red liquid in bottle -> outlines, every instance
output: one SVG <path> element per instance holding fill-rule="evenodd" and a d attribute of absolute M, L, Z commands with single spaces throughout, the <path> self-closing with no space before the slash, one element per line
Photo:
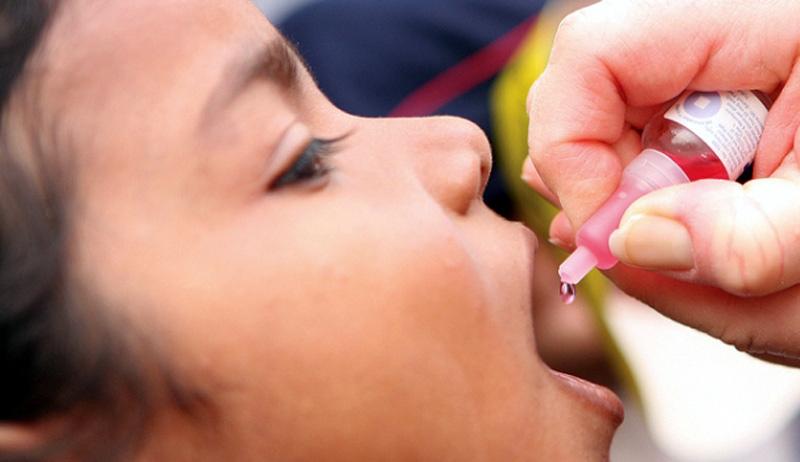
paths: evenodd
<path fill-rule="evenodd" d="M 658 117 L 648 124 L 643 134 L 643 146 L 659 151 L 666 155 L 672 160 L 684 171 L 691 181 L 702 179 L 729 179 L 729 175 L 724 165 L 717 156 L 705 142 L 687 128 L 677 123 L 663 117 Z"/>
<path fill-rule="evenodd" d="M 656 150 L 666 155 L 677 164 L 692 181 L 704 179 L 732 179 L 721 160 L 705 142 L 689 129 L 678 123 L 665 118 L 660 114 L 647 124 L 642 137 L 643 147 Z M 768 110 L 772 104 L 771 98 L 760 92 L 754 90 L 754 93 Z"/>

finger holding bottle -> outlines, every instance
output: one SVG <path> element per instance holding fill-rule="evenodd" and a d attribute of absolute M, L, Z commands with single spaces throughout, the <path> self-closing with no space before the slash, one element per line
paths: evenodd
<path fill-rule="evenodd" d="M 622 262 L 606 273 L 619 288 L 676 321 L 706 333 L 758 358 L 789 366 L 800 367 L 800 222 L 800 170 L 796 154 L 792 152 L 770 178 L 753 180 L 744 185 L 728 181 L 708 180 L 663 189 L 644 197 L 632 205 L 625 214 L 620 229 L 611 236 L 611 250 Z M 575 244 L 563 237 L 569 228 L 563 213 L 555 219 L 551 228 L 551 239 L 572 250 Z"/>
<path fill-rule="evenodd" d="M 759 172 L 769 172 L 789 152 L 791 135 L 800 122 L 792 105 L 800 89 L 795 83 L 796 44 L 800 35 L 794 25 L 800 16 L 800 4 L 794 1 L 754 2 L 724 0 L 655 2 L 612 1 L 601 2 L 571 15 L 561 24 L 548 67 L 531 91 L 529 143 L 531 157 L 543 182 L 557 197 L 574 228 L 579 228 L 611 194 L 619 183 L 624 162 L 615 146 L 623 139 L 637 135 L 648 118 L 687 89 L 710 90 L 741 89 L 762 90 L 768 94 L 784 89 L 769 116 L 762 146 L 770 148 L 757 161 Z"/>
<path fill-rule="evenodd" d="M 743 185 L 729 181 L 705 180 L 656 191 L 635 202 L 626 212 L 617 231 L 612 234 L 609 244 L 614 255 L 627 265 L 662 272 L 683 280 L 718 287 L 729 293 L 743 297 L 767 295 L 800 284 L 800 170 L 794 153 L 785 158 L 784 164 L 769 178 L 753 180 Z"/>
<path fill-rule="evenodd" d="M 769 178 L 754 179 L 744 184 L 717 180 L 698 181 L 657 191 L 638 200 L 627 210 L 619 228 L 610 239 L 611 251 L 626 265 L 619 265 L 608 274 L 625 291 L 649 304 L 667 316 L 707 333 L 759 358 L 800 368 L 800 221 L 800 166 L 797 151 L 793 149 Z"/>

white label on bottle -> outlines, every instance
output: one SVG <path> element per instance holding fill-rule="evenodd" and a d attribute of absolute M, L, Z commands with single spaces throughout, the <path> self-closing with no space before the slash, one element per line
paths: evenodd
<path fill-rule="evenodd" d="M 768 110 L 752 91 L 735 91 L 733 92 L 686 92 L 674 106 L 667 111 L 664 117 L 689 129 L 707 144 L 723 163 L 731 179 L 737 178 L 754 158 L 759 141 L 765 126 Z"/>

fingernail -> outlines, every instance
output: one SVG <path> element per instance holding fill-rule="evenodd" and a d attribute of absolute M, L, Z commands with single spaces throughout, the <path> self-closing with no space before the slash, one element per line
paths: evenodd
<path fill-rule="evenodd" d="M 680 271 L 692 269 L 694 265 L 693 247 L 690 234 L 684 225 L 674 220 L 662 217 L 647 215 L 634 215 L 623 222 L 622 226 L 612 234 L 609 240 L 609 245 L 612 252 L 619 260 L 626 264 L 647 269 Z"/>

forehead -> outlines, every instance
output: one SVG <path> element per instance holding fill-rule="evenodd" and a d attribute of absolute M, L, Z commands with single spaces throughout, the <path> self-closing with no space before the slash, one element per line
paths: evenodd
<path fill-rule="evenodd" d="M 195 55 L 194 50 L 205 51 L 207 47 L 230 45 L 232 41 L 245 39 L 253 35 L 269 35 L 269 28 L 265 18 L 249 0 L 66 0 L 61 2 L 46 47 L 46 57 L 52 64 L 67 65 L 81 64 L 93 71 L 103 71 L 102 65 L 123 65 L 122 70 L 130 71 L 151 61 L 164 65 L 174 62 L 178 64 Z"/>
<path fill-rule="evenodd" d="M 142 122 L 142 115 L 147 115 L 152 122 L 161 124 L 177 117 L 185 119 L 198 110 L 203 98 L 218 81 L 231 55 L 237 48 L 275 37 L 277 33 L 250 0 L 66 0 L 61 3 L 44 43 L 40 57 L 43 105 L 60 118 L 69 120 L 73 130 L 102 123 L 104 135 L 114 136 L 114 129 L 130 129 L 129 123 Z"/>

